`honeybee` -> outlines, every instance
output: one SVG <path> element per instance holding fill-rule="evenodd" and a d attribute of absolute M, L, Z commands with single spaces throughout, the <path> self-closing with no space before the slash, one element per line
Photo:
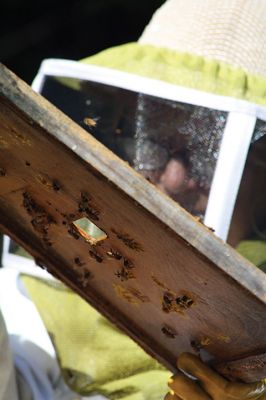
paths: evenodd
<path fill-rule="evenodd" d="M 89 117 L 85 117 L 87 118 L 84 118 L 83 123 L 84 121 L 84 124 L 90 127 L 96 127 L 97 123 L 97 120 L 93 118 Z"/>

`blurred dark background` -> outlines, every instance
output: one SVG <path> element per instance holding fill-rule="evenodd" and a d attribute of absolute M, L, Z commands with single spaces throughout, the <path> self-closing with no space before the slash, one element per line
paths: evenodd
<path fill-rule="evenodd" d="M 20 77 L 30 83 L 35 75 L 41 62 L 45 58 L 63 58 L 78 60 L 109 47 L 137 40 L 154 12 L 165 0 L 63 0 L 41 0 L 37 1 L 29 0 L 1 0 L 0 11 L 0 60 Z"/>

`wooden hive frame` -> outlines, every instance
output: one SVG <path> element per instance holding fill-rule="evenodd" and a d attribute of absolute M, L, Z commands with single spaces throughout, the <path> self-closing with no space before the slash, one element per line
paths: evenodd
<path fill-rule="evenodd" d="M 0 228 L 32 254 L 36 262 L 68 285 L 134 339 L 150 354 L 174 371 L 177 356 L 183 351 L 200 352 L 225 375 L 251 381 L 266 376 L 265 336 L 266 282 L 265 275 L 218 238 L 206 227 L 149 183 L 124 162 L 29 87 L 1 64 L 0 69 Z M 100 240 L 85 235 L 74 223 L 81 218 L 87 218 L 107 235 Z"/>

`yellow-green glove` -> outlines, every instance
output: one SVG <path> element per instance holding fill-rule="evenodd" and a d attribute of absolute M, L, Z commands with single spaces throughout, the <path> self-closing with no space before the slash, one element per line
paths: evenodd
<path fill-rule="evenodd" d="M 199 360 L 199 358 L 191 354 L 183 353 L 178 359 L 177 365 L 180 370 L 196 378 L 196 380 L 191 379 L 182 373 L 181 372 L 171 378 L 168 383 L 171 390 L 165 397 L 165 400 L 258 400 L 266 400 L 266 379 L 256 383 L 248 384 L 236 382 L 230 382 L 215 372 Z"/>

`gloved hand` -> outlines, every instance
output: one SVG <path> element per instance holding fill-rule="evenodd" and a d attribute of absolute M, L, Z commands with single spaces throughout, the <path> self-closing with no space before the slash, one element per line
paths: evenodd
<path fill-rule="evenodd" d="M 165 397 L 165 400 L 247 400 L 266 400 L 266 379 L 256 383 L 248 384 L 228 381 L 203 363 L 194 355 L 187 353 L 183 353 L 178 359 L 177 365 L 180 370 L 196 378 L 196 380 L 191 379 L 180 372 L 169 380 L 168 384 L 171 390 Z"/>

